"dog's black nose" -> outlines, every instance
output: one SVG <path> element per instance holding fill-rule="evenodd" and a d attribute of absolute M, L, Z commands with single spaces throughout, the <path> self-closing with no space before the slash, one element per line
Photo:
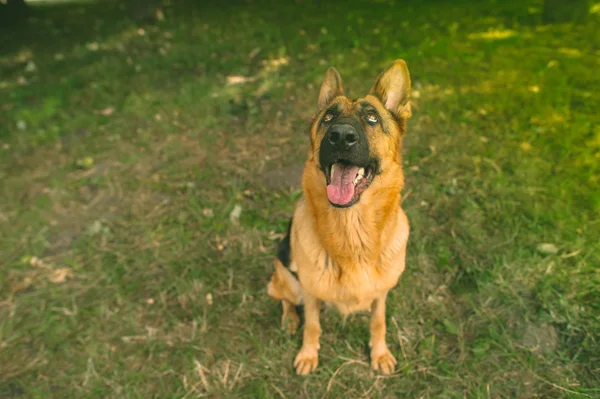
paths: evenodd
<path fill-rule="evenodd" d="M 354 127 L 348 124 L 338 124 L 331 127 L 328 132 L 328 140 L 334 147 L 342 149 L 348 149 L 357 143 L 358 135 Z"/>

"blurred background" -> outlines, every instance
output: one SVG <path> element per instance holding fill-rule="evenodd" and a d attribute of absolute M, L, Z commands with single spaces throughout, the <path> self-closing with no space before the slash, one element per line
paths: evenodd
<path fill-rule="evenodd" d="M 306 1 L 30 1 L 0 0 L 0 397 L 287 398 L 503 397 L 518 398 L 600 397 L 599 177 L 600 145 L 600 3 L 592 1 L 333 1 L 325 3 Z M 308 124 L 315 113 L 319 86 L 328 66 L 337 67 L 352 98 L 365 94 L 383 69 L 398 57 L 407 60 L 413 81 L 412 108 L 404 150 L 406 181 L 402 202 L 411 223 L 406 273 L 389 297 L 388 344 L 399 361 L 397 373 L 387 378 L 372 373 L 368 361 L 368 316 L 360 314 L 344 320 L 333 310 L 324 311 L 321 364 L 314 376 L 297 378 L 290 364 L 301 340 L 280 330 L 280 305 L 265 295 L 275 249 L 300 194 L 299 179 L 308 146 Z"/>

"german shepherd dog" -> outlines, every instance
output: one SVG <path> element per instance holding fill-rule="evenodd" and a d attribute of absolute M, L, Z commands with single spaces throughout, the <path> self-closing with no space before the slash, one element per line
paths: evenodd
<path fill-rule="evenodd" d="M 368 94 L 355 100 L 345 97 L 340 75 L 334 67 L 329 68 L 320 89 L 317 114 L 310 125 L 311 148 L 303 171 L 302 182 L 303 195 L 296 205 L 287 235 L 280 244 L 273 274 L 268 285 L 268 295 L 281 302 L 283 307 L 282 326 L 287 325 L 288 331 L 295 332 L 300 320 L 296 310 L 297 305 L 304 304 L 305 321 L 302 346 L 294 361 L 297 374 L 305 375 L 317 368 L 320 331 L 320 308 L 322 302 L 333 303 L 343 315 L 358 311 L 370 311 L 370 355 L 372 368 L 389 375 L 398 363 L 386 345 L 385 305 L 388 291 L 395 286 L 405 267 L 405 254 L 409 231 L 408 219 L 399 204 L 404 181 L 401 152 L 406 121 L 411 115 L 410 102 L 410 77 L 405 61 L 397 60 L 381 74 Z"/>

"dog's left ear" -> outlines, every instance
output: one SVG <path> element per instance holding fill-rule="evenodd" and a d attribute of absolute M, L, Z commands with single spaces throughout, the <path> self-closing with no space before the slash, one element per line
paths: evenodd
<path fill-rule="evenodd" d="M 410 101 L 410 87 L 411 89 L 410 77 L 406 62 L 400 58 L 394 62 L 388 69 L 381 73 L 371 90 L 370 94 L 378 97 L 386 108 L 395 115 L 405 119 L 411 117 Z"/>

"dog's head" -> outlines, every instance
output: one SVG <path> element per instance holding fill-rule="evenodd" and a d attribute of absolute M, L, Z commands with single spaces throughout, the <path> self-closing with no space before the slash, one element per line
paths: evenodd
<path fill-rule="evenodd" d="M 398 60 L 381 74 L 368 94 L 361 98 L 353 100 L 345 96 L 340 75 L 334 67 L 329 68 L 321 87 L 318 102 L 319 111 L 312 123 L 310 132 L 312 149 L 310 159 L 322 173 L 321 177 L 331 206 L 343 208 L 350 207 L 357 203 L 373 186 L 397 188 L 402 186 L 401 154 L 402 138 L 405 131 L 405 121 L 411 116 L 410 103 L 410 78 L 406 63 L 402 60 Z"/>

